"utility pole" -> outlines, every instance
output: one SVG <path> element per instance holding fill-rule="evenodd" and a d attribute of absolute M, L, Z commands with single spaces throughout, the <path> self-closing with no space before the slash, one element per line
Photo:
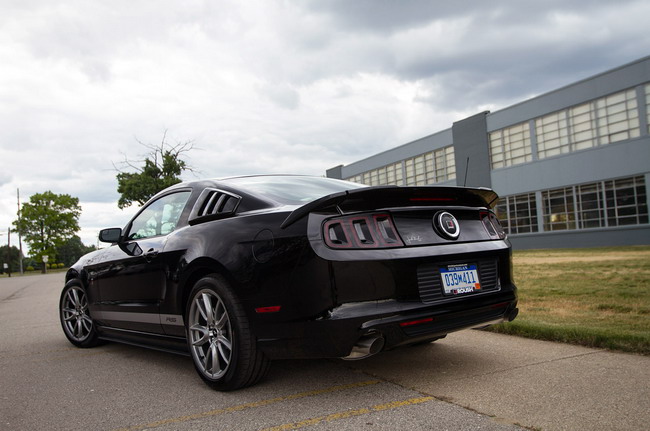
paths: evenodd
<path fill-rule="evenodd" d="M 23 263 L 22 240 L 20 231 L 18 231 L 19 249 L 19 264 L 20 274 L 22 275 L 24 274 Z M 19 188 L 17 188 L 17 197 L 18 213 L 17 211 L 19 225 L 20 223 L 21 214 L 20 205 L 20 199 Z"/>
<path fill-rule="evenodd" d="M 8 277 L 11 277 L 11 253 L 10 234 L 10 229 L 8 226 L 7 231 L 8 240 L 7 245 L 7 258 L 8 268 L 7 266 Z"/>
<path fill-rule="evenodd" d="M 8 270 L 8 265 L 9 267 L 8 260 L 10 259 L 10 255 L 9 250 L 6 254 L 5 259 L 7 261 L 2 262 L 2 266 L 3 272 L 3 274 L 5 270 Z M 4 232 L 0 232 L 0 235 L 4 235 Z M 0 258 L 2 257 L 1 255 Z"/>

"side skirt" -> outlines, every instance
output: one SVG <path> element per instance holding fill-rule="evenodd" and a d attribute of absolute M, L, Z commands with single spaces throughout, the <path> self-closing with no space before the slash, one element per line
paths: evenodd
<path fill-rule="evenodd" d="M 142 347 L 186 356 L 191 356 L 187 347 L 187 340 L 183 337 L 175 337 L 114 328 L 103 326 L 98 326 L 99 338 L 104 340 Z"/>

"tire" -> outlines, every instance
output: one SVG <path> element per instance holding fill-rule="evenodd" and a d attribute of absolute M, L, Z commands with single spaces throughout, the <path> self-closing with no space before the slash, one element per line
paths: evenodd
<path fill-rule="evenodd" d="M 59 312 L 60 320 L 64 333 L 69 341 L 77 347 L 86 348 L 94 347 L 101 344 L 94 322 L 91 317 L 88 310 L 88 301 L 86 293 L 78 280 L 70 280 L 65 286 L 62 292 L 59 303 Z"/>
<path fill-rule="evenodd" d="M 212 388 L 222 391 L 233 390 L 252 385 L 259 381 L 268 371 L 271 362 L 257 348 L 256 341 L 250 329 L 249 322 L 241 304 L 232 292 L 226 280 L 219 275 L 215 274 L 200 279 L 192 289 L 186 308 L 185 326 L 188 345 L 197 373 Z"/>

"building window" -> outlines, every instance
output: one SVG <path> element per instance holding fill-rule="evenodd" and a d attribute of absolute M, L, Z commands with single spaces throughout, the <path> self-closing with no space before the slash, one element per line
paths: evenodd
<path fill-rule="evenodd" d="M 361 173 L 351 177 L 345 178 L 345 180 L 368 185 L 396 185 L 419 186 L 427 185 L 456 179 L 456 174 L 454 150 L 453 146 L 448 146 L 443 148 L 423 154 L 379 168 Z M 404 172 L 402 167 L 404 164 Z"/>
<path fill-rule="evenodd" d="M 536 198 L 534 193 L 523 194 L 510 196 L 501 198 L 495 209 L 498 216 L 508 234 L 529 233 L 538 231 L 537 219 Z"/>
<path fill-rule="evenodd" d="M 425 166 L 425 155 L 424 154 L 405 160 L 405 167 L 406 173 L 405 184 L 408 186 L 417 186 L 426 185 Z"/>
<path fill-rule="evenodd" d="M 345 180 L 368 185 L 372 186 L 379 185 L 402 185 L 402 162 L 398 162 L 393 164 L 384 166 L 376 169 L 361 173 L 355 176 L 345 178 Z"/>
<path fill-rule="evenodd" d="M 567 122 L 566 111 L 562 111 L 539 118 L 535 120 L 535 131 L 537 140 L 538 156 L 540 158 L 548 157 L 569 152 L 570 149 Z"/>
<path fill-rule="evenodd" d="M 638 112 L 635 89 L 630 89 L 539 118 L 535 119 L 535 134 L 537 141 L 537 155 L 539 159 L 629 139 L 640 136 Z"/>
<path fill-rule="evenodd" d="M 530 138 L 530 125 L 526 122 L 489 133 L 491 165 L 492 169 L 521 164 L 532 160 L 532 156 Z"/>
<path fill-rule="evenodd" d="M 544 230 L 549 231 L 575 229 L 575 211 L 573 203 L 573 187 L 563 188 L 545 191 L 542 192 L 542 198 L 544 213 Z"/>
<path fill-rule="evenodd" d="M 602 195 L 603 183 L 599 182 L 597 183 L 585 184 L 576 186 L 576 193 L 578 212 L 578 229 L 604 227 L 606 224 L 604 216 L 604 208 Z"/>
<path fill-rule="evenodd" d="M 405 182 L 406 186 L 419 186 L 437 183 L 455 179 L 456 175 L 454 152 L 453 146 L 449 146 L 414 157 L 404 160 L 406 173 Z"/>
<path fill-rule="evenodd" d="M 362 184 L 363 183 L 362 179 L 362 175 L 355 175 L 357 176 L 346 178 L 345 180 L 353 182 Z"/>
<path fill-rule="evenodd" d="M 629 139 L 634 138 L 639 136 L 639 122 L 636 95 L 634 88 L 626 91 L 614 94 L 596 101 L 598 129 L 600 145 L 603 145 Z"/>
<path fill-rule="evenodd" d="M 590 148 L 596 145 L 597 129 L 597 121 L 595 112 L 592 103 L 587 103 L 573 107 L 568 110 L 569 124 L 571 132 L 570 136 L 571 146 L 571 151 L 575 151 Z"/>
<path fill-rule="evenodd" d="M 580 105 L 535 119 L 535 136 L 537 140 L 537 157 L 541 159 L 597 146 L 634 138 L 640 136 L 639 125 L 639 115 L 636 99 L 636 90 L 630 89 Z M 650 86 L 646 86 L 646 94 L 650 93 Z"/>
<path fill-rule="evenodd" d="M 382 184 L 391 185 L 402 185 L 402 171 L 401 162 L 386 166 L 386 182 Z"/>
<path fill-rule="evenodd" d="M 456 173 L 454 148 L 452 145 L 444 148 L 434 151 L 433 155 L 434 169 L 434 175 L 430 176 L 430 183 L 436 183 L 456 179 Z"/>
<path fill-rule="evenodd" d="M 544 211 L 544 229 L 548 231 L 572 229 L 580 229 L 644 224 L 648 224 L 648 212 L 645 179 L 642 175 L 641 176 L 583 184 L 576 186 L 543 191 L 542 195 Z"/>
<path fill-rule="evenodd" d="M 648 212 L 645 179 L 642 175 L 637 177 L 606 181 L 604 183 L 605 197 L 606 195 L 605 205 L 607 216 L 607 222 L 609 226 L 617 226 L 643 224 L 648 224 Z"/>

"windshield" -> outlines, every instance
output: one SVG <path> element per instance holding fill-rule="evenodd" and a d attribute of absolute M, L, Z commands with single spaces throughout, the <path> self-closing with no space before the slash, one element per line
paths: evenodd
<path fill-rule="evenodd" d="M 245 190 L 253 194 L 260 195 L 282 204 L 291 205 L 301 205 L 327 195 L 347 190 L 356 189 L 366 187 L 365 185 L 335 179 L 319 177 L 297 176 L 253 176 L 247 177 L 230 178 L 222 181 Z"/>

